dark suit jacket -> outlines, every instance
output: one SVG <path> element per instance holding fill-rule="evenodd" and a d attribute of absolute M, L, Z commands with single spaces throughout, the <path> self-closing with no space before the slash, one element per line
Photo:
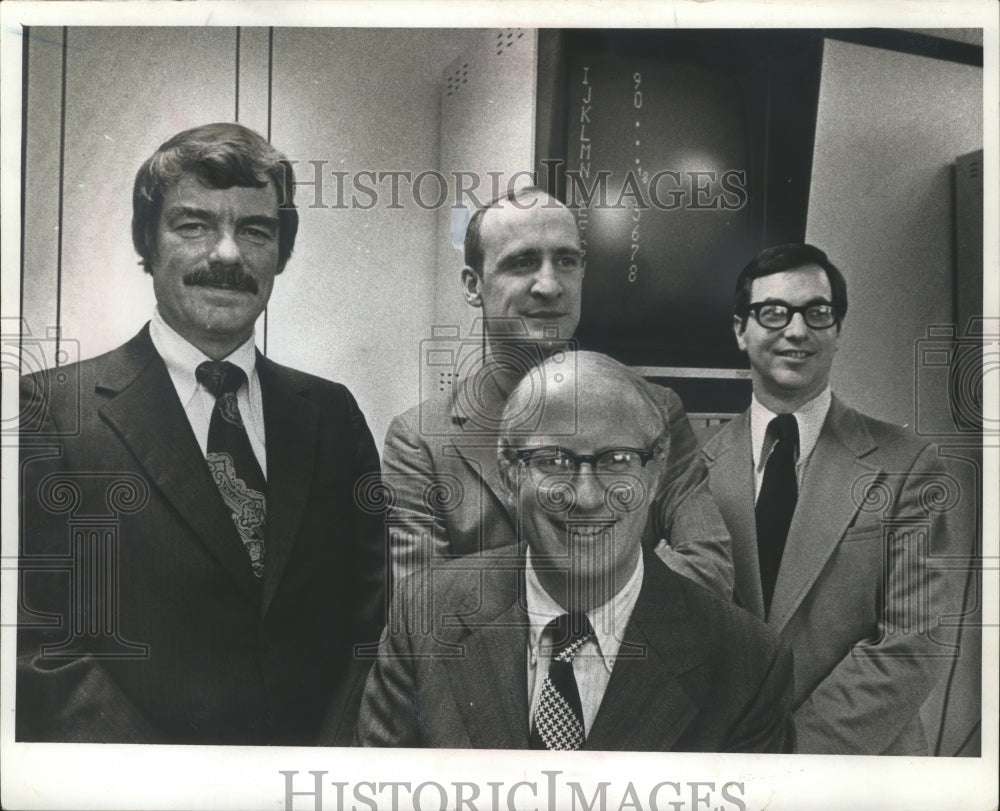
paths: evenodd
<path fill-rule="evenodd" d="M 762 623 L 732 604 L 722 601 L 668 569 L 657 557 L 647 554 L 644 580 L 606 691 L 584 748 L 597 750 L 788 752 L 794 744 L 789 714 L 792 680 L 791 657 Z M 512 552 L 502 558 L 474 556 L 445 564 L 429 580 L 420 573 L 400 583 L 377 661 L 369 675 L 358 723 L 357 740 L 361 745 L 454 748 L 529 748 L 527 677 L 527 629 L 521 556 Z"/>
<path fill-rule="evenodd" d="M 927 754 L 928 746 L 918 712 L 953 654 L 954 629 L 937 626 L 943 615 L 942 570 L 928 564 L 937 537 L 948 535 L 955 516 L 942 494 L 958 488 L 954 479 L 946 474 L 932 447 L 918 441 L 904 429 L 874 419 L 847 407 L 834 397 L 818 441 L 806 466 L 767 621 L 795 653 L 795 718 L 799 752 L 849 754 Z M 727 424 L 704 448 L 713 493 L 732 535 L 737 601 L 761 618 L 764 613 L 757 552 L 749 411 Z"/>
<path fill-rule="evenodd" d="M 361 513 L 352 495 L 357 477 L 379 469 L 376 450 L 362 414 L 346 387 L 278 365 L 258 355 L 267 448 L 267 528 L 264 578 L 256 579 L 163 363 L 145 328 L 127 344 L 99 358 L 22 378 L 22 546 L 16 739 L 20 740 L 232 744 L 312 744 L 332 696 L 351 666 L 353 645 L 376 640 L 383 621 L 384 538 L 380 516 Z"/>
<path fill-rule="evenodd" d="M 500 546 L 514 548 L 522 540 L 506 507 L 497 464 L 498 423 L 506 401 L 488 384 L 468 392 L 469 382 L 465 378 L 452 391 L 434 396 L 394 419 L 387 433 L 383 455 L 384 480 L 395 496 L 387 518 L 393 569 L 399 578 L 425 565 L 429 554 L 439 557 L 467 555 L 485 551 L 493 555 Z M 656 551 L 670 567 L 728 600 L 732 595 L 733 573 L 728 532 L 708 488 L 707 474 L 690 423 L 675 392 L 661 386 L 650 386 L 650 391 L 662 411 L 670 432 L 667 469 L 653 505 L 646 539 L 653 545 L 663 538 Z"/>

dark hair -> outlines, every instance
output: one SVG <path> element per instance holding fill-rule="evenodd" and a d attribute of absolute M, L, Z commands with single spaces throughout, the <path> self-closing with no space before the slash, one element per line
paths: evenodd
<path fill-rule="evenodd" d="M 272 181 L 277 191 L 279 207 L 278 270 L 282 270 L 292 252 L 298 227 L 298 213 L 294 205 L 294 177 L 292 166 L 285 156 L 254 131 L 235 123 L 213 123 L 186 130 L 173 136 L 161 145 L 142 165 L 136 175 L 133 191 L 132 237 L 134 248 L 141 258 L 140 264 L 149 273 L 156 250 L 156 231 L 165 193 L 185 173 L 193 173 L 203 183 L 211 188 L 226 189 L 236 186 L 262 188 Z"/>
<path fill-rule="evenodd" d="M 524 195 L 536 195 L 551 196 L 542 189 L 536 186 L 526 186 L 511 190 L 487 203 L 476 211 L 471 218 L 466 229 L 464 244 L 464 263 L 476 273 L 481 275 L 483 270 L 484 254 L 481 233 L 481 224 L 486 212 L 491 209 L 506 201 L 513 201 Z"/>
<path fill-rule="evenodd" d="M 759 278 L 782 272 L 795 270 L 808 265 L 816 265 L 822 268 L 826 274 L 831 288 L 832 300 L 836 313 L 838 331 L 848 306 L 846 282 L 841 272 L 828 258 L 825 252 L 815 246 L 805 243 L 785 243 L 764 249 L 745 266 L 737 279 L 734 302 L 734 314 L 741 319 L 741 330 L 745 328 L 749 312 L 748 308 L 751 302 L 751 289 L 753 281 Z"/>

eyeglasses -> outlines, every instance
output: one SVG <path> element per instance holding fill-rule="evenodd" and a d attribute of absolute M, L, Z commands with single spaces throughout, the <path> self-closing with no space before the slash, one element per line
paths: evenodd
<path fill-rule="evenodd" d="M 610 448 L 591 455 L 580 455 L 559 446 L 543 446 L 512 451 L 515 459 L 525 465 L 530 471 L 540 476 L 556 474 L 570 475 L 579 473 L 584 462 L 589 464 L 595 473 L 609 475 L 638 473 L 656 454 L 658 448 L 642 449 L 626 447 L 618 448 Z"/>
<path fill-rule="evenodd" d="M 839 316 L 837 307 L 829 302 L 816 302 L 800 306 L 794 306 L 782 301 L 755 302 L 747 306 L 746 313 L 752 313 L 759 324 L 768 329 L 781 329 L 786 328 L 796 313 L 801 313 L 807 326 L 813 329 L 828 329 L 837 323 Z"/>

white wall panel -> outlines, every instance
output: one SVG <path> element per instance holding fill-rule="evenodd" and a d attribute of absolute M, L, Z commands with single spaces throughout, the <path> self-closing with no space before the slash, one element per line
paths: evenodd
<path fill-rule="evenodd" d="M 850 403 L 875 416 L 903 425 L 914 423 L 915 347 L 930 325 L 948 323 L 952 320 L 952 202 L 951 165 L 956 157 L 983 146 L 982 69 L 936 59 L 828 40 L 824 52 L 806 240 L 823 248 L 848 277 L 849 309 L 834 370 L 834 389 Z"/>
<path fill-rule="evenodd" d="M 441 170 L 451 179 L 457 172 L 474 173 L 480 184 L 474 193 L 479 202 L 485 203 L 496 196 L 493 186 L 498 183 L 499 194 L 504 193 L 515 174 L 534 171 L 535 110 L 537 58 L 537 32 L 531 29 L 488 29 L 479 32 L 470 47 L 448 66 L 441 87 Z M 436 278 L 435 325 L 460 325 L 462 336 L 467 335 L 473 319 L 481 315 L 481 311 L 469 307 L 462 292 L 460 273 L 464 264 L 462 248 L 453 244 L 464 231 L 461 223 L 453 223 L 452 208 L 440 210 L 438 218 L 438 272 Z M 529 177 L 519 177 L 514 185 L 521 186 L 532 184 Z"/>
<path fill-rule="evenodd" d="M 264 27 L 243 27 L 238 30 L 238 104 L 235 120 L 267 137 L 270 111 L 270 51 L 271 29 Z"/>
<path fill-rule="evenodd" d="M 22 318 L 34 338 L 44 337 L 58 325 L 57 304 L 59 229 L 59 172 L 63 34 L 62 28 L 36 28 L 31 28 L 31 36 L 21 40 L 28 50 L 27 75 L 26 121 L 28 136 L 25 140 L 24 274 L 22 280 Z M 54 357 L 41 361 L 45 365 L 55 364 Z"/>
<path fill-rule="evenodd" d="M 150 316 L 155 302 L 150 278 L 140 270 L 130 237 L 132 183 L 138 167 L 167 137 L 194 125 L 233 118 L 235 106 L 235 28 L 72 28 L 68 29 L 62 275 L 62 323 L 64 335 L 80 339 L 82 356 L 89 357 L 111 349 L 130 338 Z"/>
<path fill-rule="evenodd" d="M 410 171 L 413 175 L 439 168 L 439 88 L 443 67 L 468 45 L 471 32 L 459 30 L 275 29 L 273 50 L 272 141 L 297 162 L 297 181 L 314 182 L 313 160 L 319 162 L 323 179 L 322 189 L 301 184 L 296 192 L 301 221 L 295 251 L 283 276 L 277 280 L 268 313 L 268 354 L 276 360 L 346 384 L 359 400 L 380 449 L 391 417 L 417 403 L 419 342 L 428 335 L 434 306 L 436 212 L 416 206 L 404 180 L 400 183 L 399 208 L 390 208 L 389 181 L 378 185 L 379 197 L 373 206 L 369 195 L 352 191 L 351 180 L 358 172 Z M 348 172 L 343 209 L 337 206 L 337 187 L 331 171 Z"/>

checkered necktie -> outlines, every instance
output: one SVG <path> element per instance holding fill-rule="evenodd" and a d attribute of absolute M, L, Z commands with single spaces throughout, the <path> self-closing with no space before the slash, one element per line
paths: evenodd
<path fill-rule="evenodd" d="M 582 646 L 595 635 L 585 614 L 564 614 L 549 622 L 544 635 L 548 633 L 553 644 L 551 661 L 534 714 L 529 746 L 534 749 L 571 750 L 580 749 L 584 742 L 584 728 L 582 706 L 573 669 L 573 660 Z"/>
<path fill-rule="evenodd" d="M 207 446 L 207 460 L 211 474 L 226 506 L 230 511 L 236 528 L 249 556 L 254 575 L 258 578 L 263 577 L 266 509 L 266 485 L 264 477 L 251 445 L 238 406 L 236 392 L 247 379 L 243 369 L 226 361 L 205 361 L 196 368 L 196 378 L 216 399 L 210 422 Z"/>

